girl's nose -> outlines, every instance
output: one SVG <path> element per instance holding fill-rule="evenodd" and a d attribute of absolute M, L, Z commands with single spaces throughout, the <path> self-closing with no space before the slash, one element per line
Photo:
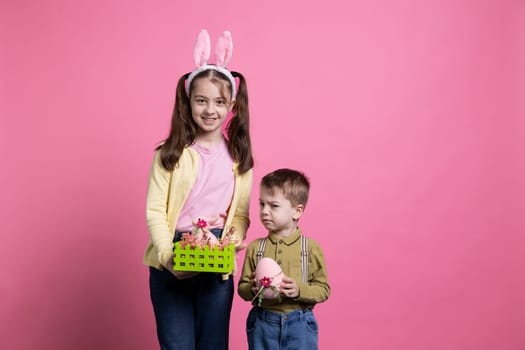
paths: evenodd
<path fill-rule="evenodd" d="M 215 112 L 215 108 L 213 103 L 208 103 L 206 107 L 205 112 L 209 114 L 213 114 Z"/>

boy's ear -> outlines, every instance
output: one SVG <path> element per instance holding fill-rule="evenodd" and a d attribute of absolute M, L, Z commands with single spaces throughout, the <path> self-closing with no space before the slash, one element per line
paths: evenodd
<path fill-rule="evenodd" d="M 300 204 L 299 203 L 296 207 L 295 205 L 295 213 L 293 217 L 293 219 L 297 221 L 302 215 L 304 211 L 304 205 Z"/>

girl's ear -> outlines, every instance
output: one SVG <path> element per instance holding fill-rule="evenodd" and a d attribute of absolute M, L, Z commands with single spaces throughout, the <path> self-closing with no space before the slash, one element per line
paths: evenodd
<path fill-rule="evenodd" d="M 230 101 L 229 110 L 229 112 L 233 112 L 232 111 L 235 105 L 236 101 L 235 99 L 234 99 Z"/>

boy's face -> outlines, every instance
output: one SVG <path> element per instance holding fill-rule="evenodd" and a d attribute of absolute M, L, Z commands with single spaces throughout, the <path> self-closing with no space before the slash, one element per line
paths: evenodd
<path fill-rule="evenodd" d="M 261 222 L 266 229 L 275 233 L 286 236 L 290 234 L 295 230 L 297 220 L 301 217 L 304 207 L 301 205 L 293 206 L 289 200 L 284 196 L 282 190 L 278 188 L 269 189 L 265 187 L 261 186 L 260 191 L 259 205 L 260 211 L 260 218 Z"/>

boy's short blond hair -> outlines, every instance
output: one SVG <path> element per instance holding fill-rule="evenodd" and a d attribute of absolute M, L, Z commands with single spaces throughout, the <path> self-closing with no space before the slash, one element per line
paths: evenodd
<path fill-rule="evenodd" d="M 293 206 L 302 205 L 306 207 L 309 195 L 310 184 L 308 179 L 302 172 L 291 169 L 283 168 L 274 171 L 264 176 L 261 181 L 260 186 L 271 191 L 277 189 L 281 190 L 285 198 L 289 200 Z"/>

